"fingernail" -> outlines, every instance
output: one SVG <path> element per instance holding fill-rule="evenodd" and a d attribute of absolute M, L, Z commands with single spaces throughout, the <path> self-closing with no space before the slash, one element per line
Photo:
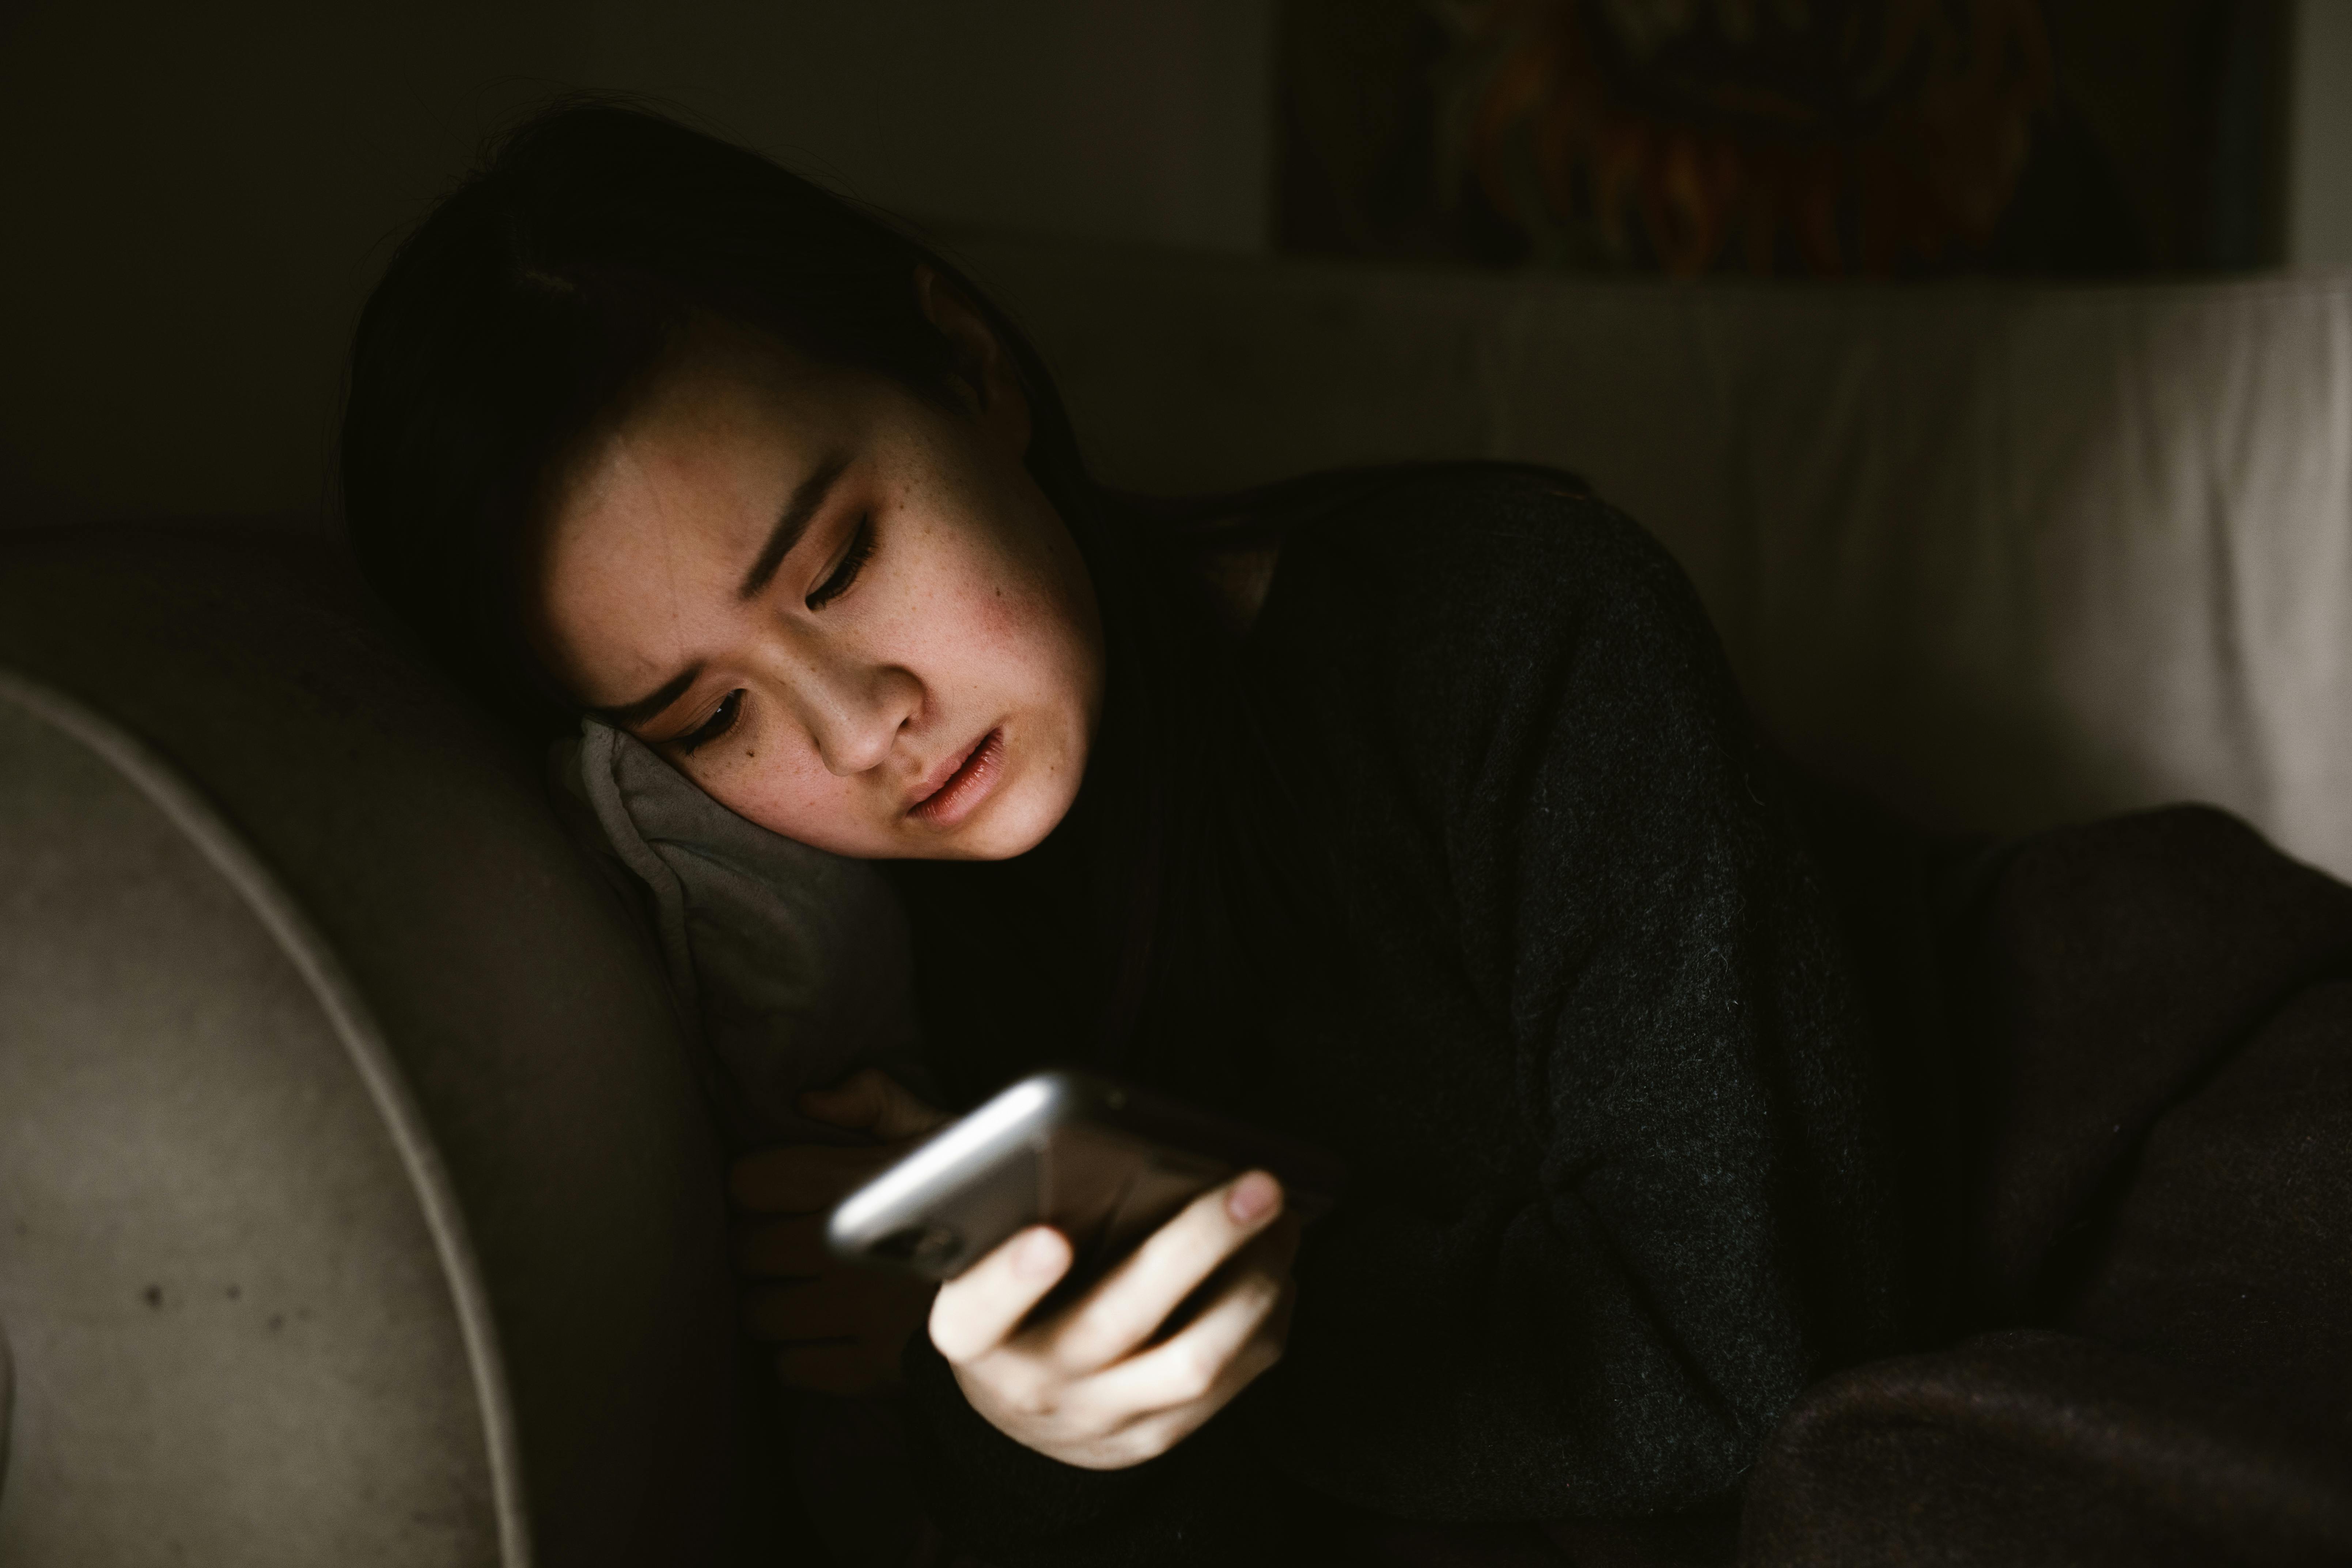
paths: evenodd
<path fill-rule="evenodd" d="M 1274 1179 L 1264 1173 L 1252 1172 L 1237 1182 L 1228 1194 L 1227 1205 L 1229 1214 L 1235 1222 L 1244 1225 L 1254 1224 L 1270 1213 L 1279 1201 L 1280 1190 Z"/>
<path fill-rule="evenodd" d="M 1041 1228 L 1033 1232 L 1023 1239 L 1016 1250 L 1013 1260 L 1015 1273 L 1024 1279 L 1042 1279 L 1057 1271 L 1062 1263 L 1060 1239 L 1052 1231 Z"/>

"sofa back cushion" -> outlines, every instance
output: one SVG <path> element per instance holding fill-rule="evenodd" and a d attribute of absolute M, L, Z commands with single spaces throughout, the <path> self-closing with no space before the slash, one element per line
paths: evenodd
<path fill-rule="evenodd" d="M 273 1563 L 615 1563 L 693 1560 L 697 1538 L 722 1528 L 735 1345 L 718 1149 L 656 964 L 625 913 L 557 828 L 534 765 L 428 672 L 332 562 L 278 541 L 88 528 L 0 540 L 0 1321 L 14 1353 L 16 1394 L 0 1505 L 0 1560 L 24 1566 L 174 1560 Z"/>
<path fill-rule="evenodd" d="M 1114 482 L 1163 493 L 1236 487 L 1315 468 L 1421 458 L 1485 457 L 1545 462 L 1578 471 L 1663 538 L 1692 574 L 1769 729 L 1800 760 L 1940 825 L 2007 831 L 2187 797 L 2230 806 L 2301 857 L 2352 877 L 2352 279 L 2337 276 L 2131 286 L 1666 284 L 1219 258 L 974 239 L 961 251 L 1038 340 L 1101 473 Z"/>

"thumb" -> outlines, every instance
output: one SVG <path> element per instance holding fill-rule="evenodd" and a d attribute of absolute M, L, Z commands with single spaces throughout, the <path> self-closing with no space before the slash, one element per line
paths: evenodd
<path fill-rule="evenodd" d="M 878 1068 L 867 1068 L 833 1088 L 806 1091 L 798 1097 L 799 1109 L 812 1119 L 835 1127 L 867 1131 L 882 1142 L 895 1142 L 926 1133 L 948 1120 L 945 1114 L 918 1099 Z"/>

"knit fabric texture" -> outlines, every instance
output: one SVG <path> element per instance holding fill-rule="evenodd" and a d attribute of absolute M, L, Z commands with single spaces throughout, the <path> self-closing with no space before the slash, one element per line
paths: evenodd
<path fill-rule="evenodd" d="M 1285 1362 L 1174 1452 L 1126 1472 L 1081 1472 L 1022 1449 L 975 1416 L 927 1343 L 909 1349 L 909 1377 L 948 1524 L 968 1548 L 997 1564 L 1278 1560 L 1333 1507 L 1427 1521 L 1645 1517 L 1727 1500 L 1799 1392 L 1827 1370 L 1897 1346 L 1904 1242 L 1874 1044 L 1832 904 L 1805 855 L 1706 616 L 1680 571 L 1649 535 L 1562 474 L 1457 465 L 1354 486 L 1342 504 L 1301 505 L 1234 675 L 1322 886 L 1324 937 L 1243 1016 L 1203 1015 L 1200 977 L 1151 1006 L 1186 1024 L 1145 1034 L 1126 1071 L 1328 1146 L 1352 1168 L 1346 1201 L 1309 1229 L 1297 1263 L 1298 1305 Z M 909 886 L 925 1032 L 941 1080 L 974 1095 L 1024 1067 L 1084 1054 L 1050 1005 L 1006 1020 L 1013 996 L 1085 991 L 1102 953 L 1055 938 L 1050 878 L 1014 864 Z M 1013 932 L 992 952 L 1061 955 L 981 996 L 940 955 L 980 908 Z"/>

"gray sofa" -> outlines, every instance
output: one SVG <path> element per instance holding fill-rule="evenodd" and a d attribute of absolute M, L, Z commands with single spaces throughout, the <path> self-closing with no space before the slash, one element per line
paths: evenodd
<path fill-rule="evenodd" d="M 1577 470 L 1667 542 L 1706 598 L 1752 702 L 1780 742 L 1816 769 L 1945 826 L 2011 832 L 2182 798 L 2224 805 L 2300 858 L 2352 879 L 2352 273 L 2128 285 L 1684 286 L 1302 263 L 1274 264 L 973 237 L 958 250 L 1023 318 L 1058 372 L 1090 455 L 1110 479 L 1166 493 L 1225 488 L 1327 466 L 1410 458 L 1486 457 L 1547 463 Z"/>
<path fill-rule="evenodd" d="M 26 531 L 0 538 L 0 1325 L 15 1370 L 0 1467 L 0 1563 L 582 1563 L 689 1560 L 714 1531 L 737 1446 L 718 1153 L 651 955 L 550 818 L 534 766 L 422 668 L 322 543 L 173 529 Z M 1576 467 L 1658 531 L 1694 574 L 1766 721 L 1805 761 L 1936 821 L 2007 831 L 2179 795 L 2218 800 L 2339 877 L 2352 867 L 2352 285 L 2336 278 L 2128 289 L 1692 289 L 1219 261 L 969 239 L 961 251 L 1037 333 L 1108 475 L 1146 489 L 1213 489 L 1329 463 L 1440 455 L 1515 457 Z"/>
<path fill-rule="evenodd" d="M 0 539 L 0 1317 L 16 1372 L 0 1501 L 0 1563 L 49 1565 L 632 1563 L 668 1560 L 716 1529 L 729 1439 L 733 1337 L 717 1152 L 662 984 L 634 929 L 550 817 L 534 767 L 436 681 L 371 612 L 328 550 L 217 531 L 67 531 Z"/>

